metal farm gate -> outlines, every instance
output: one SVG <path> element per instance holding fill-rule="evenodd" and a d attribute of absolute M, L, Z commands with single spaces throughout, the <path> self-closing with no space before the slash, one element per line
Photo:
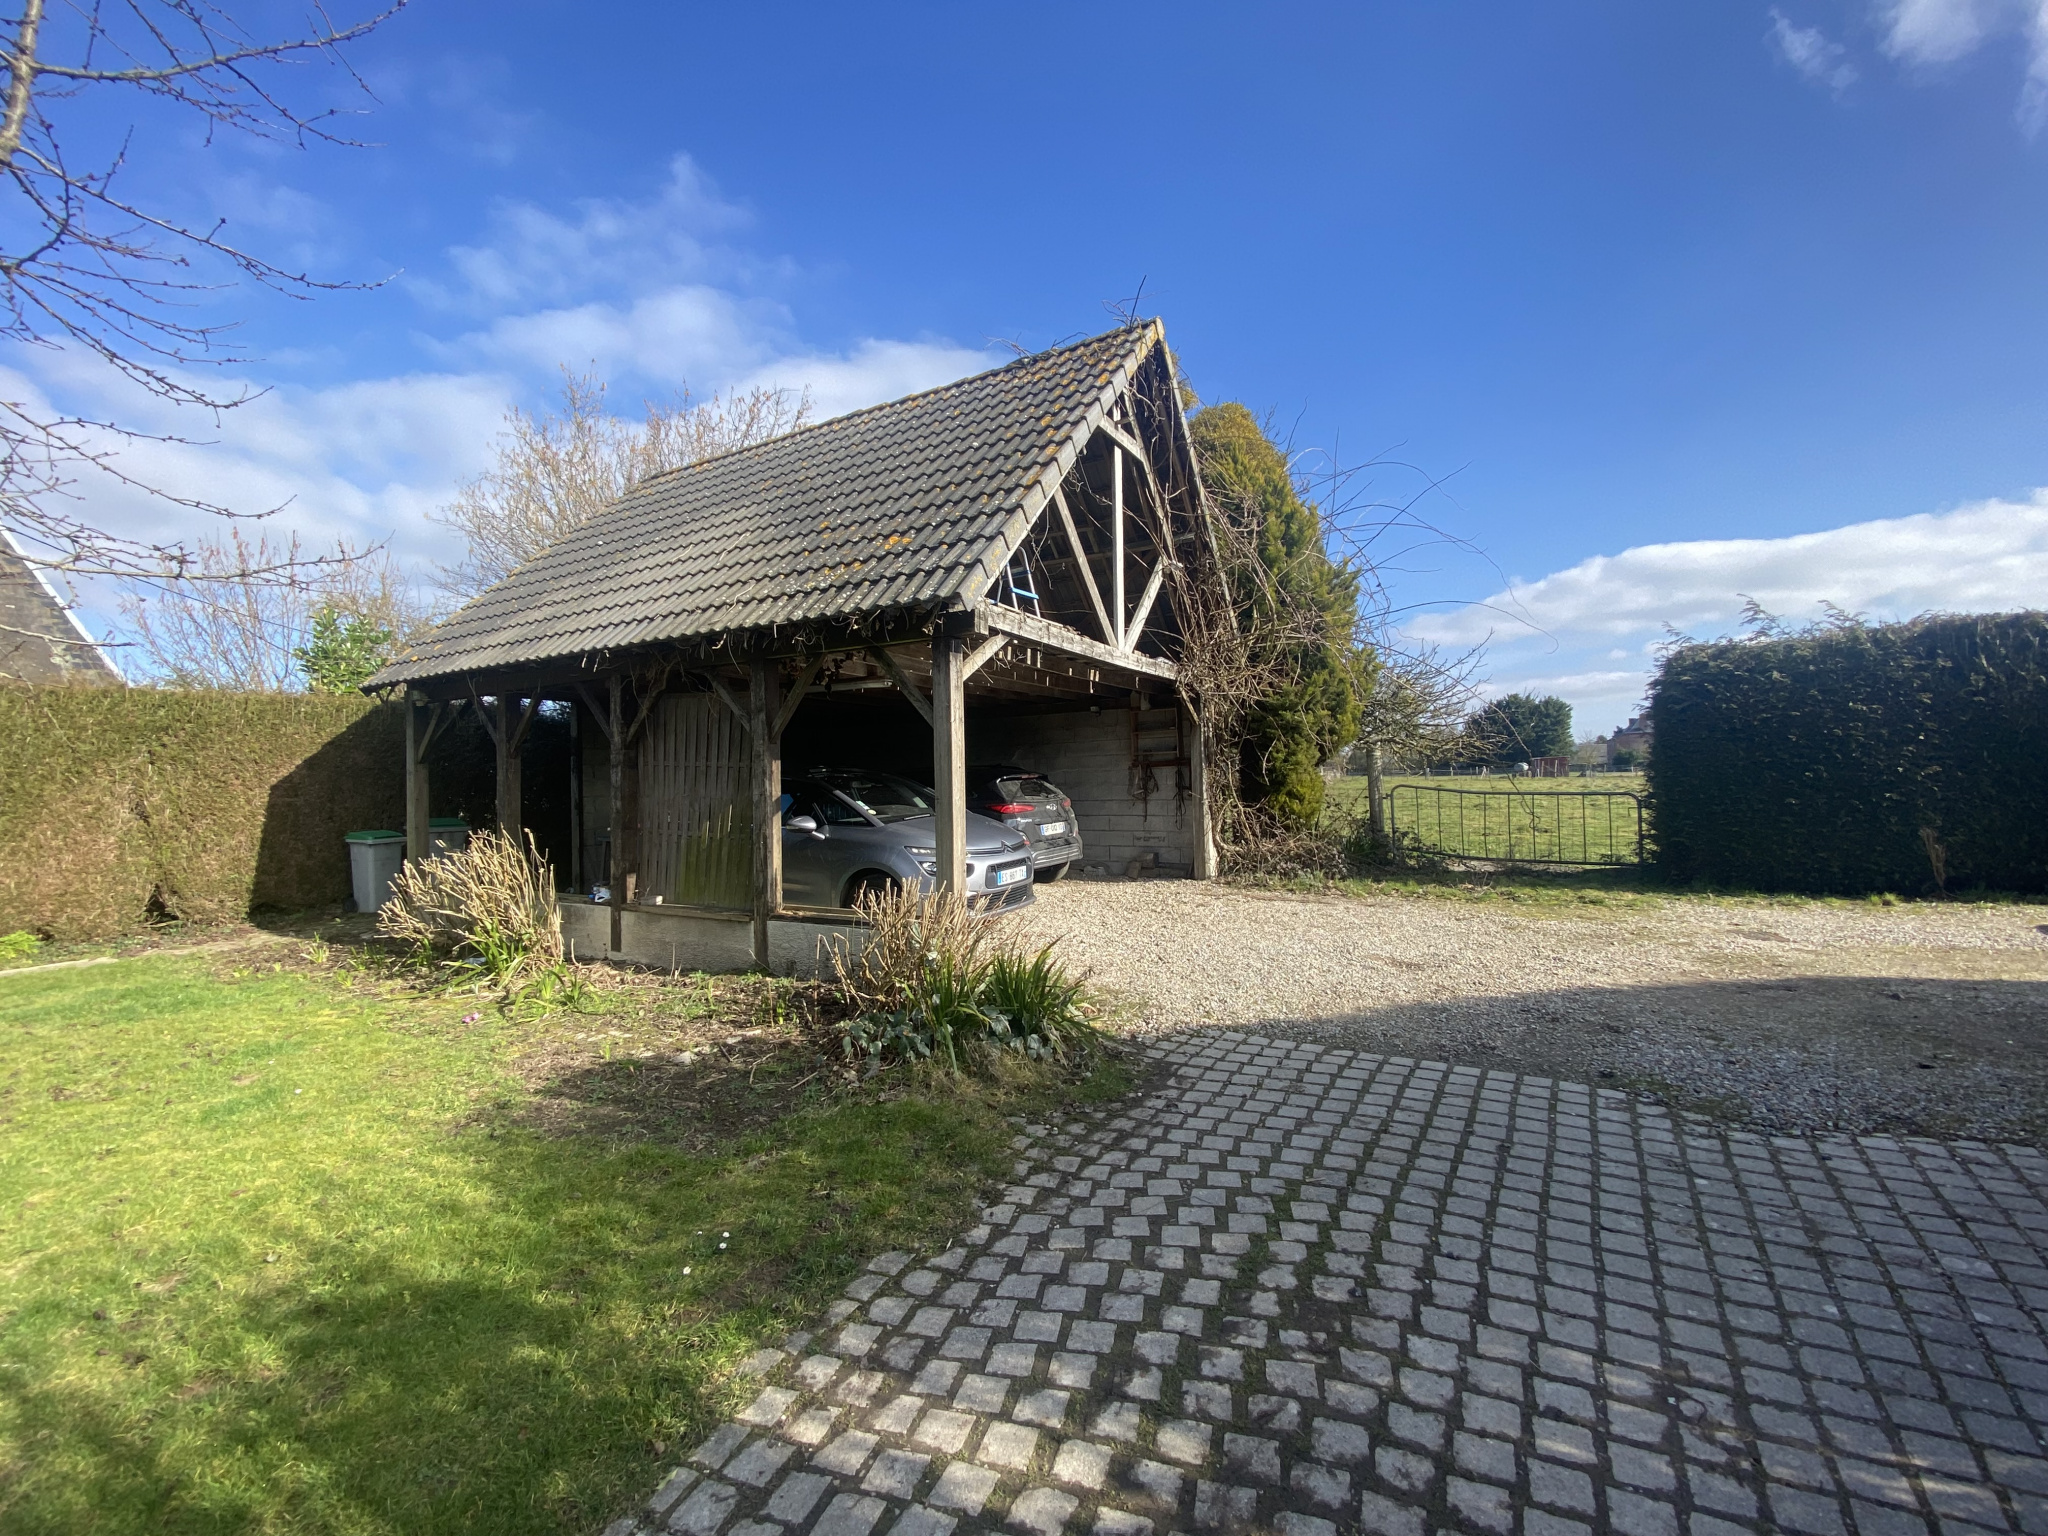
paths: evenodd
<path fill-rule="evenodd" d="M 1417 852 L 1484 861 L 1565 866 L 1629 866 L 1643 863 L 1643 806 L 1639 794 L 1612 791 L 1570 792 L 1482 791 L 1398 783 L 1387 792 L 1388 825 L 1395 837 Z"/>
<path fill-rule="evenodd" d="M 640 740 L 641 862 L 644 896 L 689 905 L 745 909 L 753 900 L 750 797 L 751 745 L 744 729 L 730 709 L 709 693 L 663 696 Z"/>

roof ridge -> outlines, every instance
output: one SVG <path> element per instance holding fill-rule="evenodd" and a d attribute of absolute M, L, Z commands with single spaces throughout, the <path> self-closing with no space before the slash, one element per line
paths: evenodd
<path fill-rule="evenodd" d="M 1157 333 L 1160 323 L 1156 317 L 1140 323 L 1123 325 L 1070 343 L 1019 356 L 997 366 L 919 391 L 854 409 L 754 443 L 737 446 L 651 474 L 634 483 L 633 491 L 675 475 L 742 454 L 748 453 L 872 413 L 895 408 L 923 398 L 959 388 L 1024 365 L 1084 349 L 1118 335 L 1141 331 Z"/>

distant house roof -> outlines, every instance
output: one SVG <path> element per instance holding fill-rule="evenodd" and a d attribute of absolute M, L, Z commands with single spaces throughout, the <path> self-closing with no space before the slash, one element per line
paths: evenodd
<path fill-rule="evenodd" d="M 23 559 L 12 538 L 0 531 L 0 680 L 40 684 L 64 683 L 117 684 L 123 680 L 97 644 L 45 582 L 39 571 Z"/>
<path fill-rule="evenodd" d="M 959 382 L 819 423 L 776 439 L 651 477 L 606 510 L 473 600 L 371 680 L 371 688 L 465 672 L 540 663 L 621 648 L 907 610 L 965 606 L 984 593 L 1122 388 L 1165 338 L 1156 320 L 1027 357 Z"/>

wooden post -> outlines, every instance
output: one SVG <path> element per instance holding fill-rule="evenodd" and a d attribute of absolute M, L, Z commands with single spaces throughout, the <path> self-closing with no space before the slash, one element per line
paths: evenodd
<path fill-rule="evenodd" d="M 1381 750 L 1378 744 L 1371 744 L 1367 750 L 1367 771 L 1369 806 L 1368 824 L 1371 832 L 1376 840 L 1383 842 L 1387 834 L 1387 822 L 1384 795 Z"/>
<path fill-rule="evenodd" d="M 964 894 L 966 882 L 966 785 L 963 641 L 940 631 L 932 641 L 933 785 L 936 797 L 935 818 L 935 849 L 938 889 Z"/>
<path fill-rule="evenodd" d="M 499 830 L 517 841 L 522 824 L 521 735 L 520 700 L 502 690 L 494 701 L 497 719 L 494 745 L 496 770 L 496 807 Z"/>
<path fill-rule="evenodd" d="M 424 696 L 409 692 L 406 699 L 405 734 L 406 770 L 405 774 L 406 856 L 409 861 L 421 861 L 431 856 L 429 777 L 425 758 L 430 721 L 428 713 L 430 707 Z"/>
<path fill-rule="evenodd" d="M 1192 811 L 1195 821 L 1194 874 L 1197 879 L 1212 880 L 1216 878 L 1218 861 L 1212 821 L 1208 755 L 1209 741 L 1200 709 L 1183 704 L 1191 719 L 1189 756 Z"/>
<path fill-rule="evenodd" d="M 624 703 L 625 677 L 615 672 L 608 681 L 611 806 L 609 892 L 611 915 L 610 951 L 615 954 L 623 947 L 622 914 L 628 899 L 628 885 L 637 862 L 637 763 L 630 757 Z"/>
<path fill-rule="evenodd" d="M 1120 445 L 1113 445 L 1112 571 L 1114 636 L 1113 642 L 1119 650 L 1127 649 L 1124 505 L 1124 453 Z"/>
<path fill-rule="evenodd" d="M 579 892 L 584 891 L 583 868 L 584 818 L 583 811 L 583 764 L 580 740 L 580 717 L 583 707 L 572 699 L 569 708 L 569 802 L 571 847 L 570 852 L 570 889 Z"/>
<path fill-rule="evenodd" d="M 757 657 L 751 660 L 748 722 L 753 748 L 753 877 L 753 951 L 756 968 L 766 973 L 772 970 L 769 946 L 770 920 L 780 909 L 782 898 L 781 834 L 780 825 L 781 766 L 777 723 L 780 711 L 778 665 L 766 657 Z"/>

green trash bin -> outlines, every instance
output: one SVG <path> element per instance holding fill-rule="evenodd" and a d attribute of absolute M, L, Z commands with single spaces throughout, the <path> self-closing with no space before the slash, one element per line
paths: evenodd
<path fill-rule="evenodd" d="M 432 818 L 429 823 L 430 856 L 437 857 L 446 853 L 465 851 L 470 841 L 471 830 L 465 819 L 458 817 Z"/>
<path fill-rule="evenodd" d="M 349 832 L 345 835 L 350 854 L 354 904 L 358 912 L 375 913 L 388 900 L 392 881 L 403 866 L 406 840 L 404 834 L 396 831 L 378 829 Z"/>

